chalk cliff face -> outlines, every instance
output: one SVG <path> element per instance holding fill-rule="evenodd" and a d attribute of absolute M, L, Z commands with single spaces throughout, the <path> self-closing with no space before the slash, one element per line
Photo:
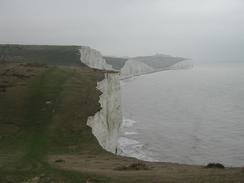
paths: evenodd
<path fill-rule="evenodd" d="M 112 66 L 111 65 L 106 63 L 105 59 L 102 57 L 101 53 L 96 50 L 89 47 L 83 46 L 81 46 L 80 51 L 80 58 L 81 62 L 88 66 L 88 67 L 97 69 L 106 70 L 113 70 Z"/>
<path fill-rule="evenodd" d="M 135 76 L 144 74 L 149 73 L 154 71 L 154 69 L 148 65 L 142 62 L 137 61 L 133 59 L 131 59 L 127 61 L 123 67 L 120 72 L 121 74 L 121 79 L 122 79 Z"/>
<path fill-rule="evenodd" d="M 106 57 L 104 57 L 108 63 L 112 65 L 114 69 L 120 71 L 121 75 L 121 79 L 129 78 L 135 76 L 146 74 L 154 72 L 157 72 L 165 70 L 180 69 L 186 69 L 191 68 L 193 64 L 188 61 L 190 60 L 185 58 L 179 57 L 174 57 L 169 55 L 159 54 L 155 54 L 157 55 L 147 56 L 141 56 L 129 58 Z"/>
<path fill-rule="evenodd" d="M 80 52 L 80 56 L 81 62 L 85 64 L 91 68 L 94 68 L 104 70 L 110 70 L 105 73 L 104 80 L 97 83 L 97 89 L 101 91 L 102 93 L 100 96 L 99 102 L 101 106 L 101 110 L 96 113 L 95 115 L 88 118 L 87 125 L 92 128 L 92 132 L 97 139 L 100 145 L 106 150 L 112 152 L 116 154 L 119 135 L 120 127 L 122 123 L 121 100 L 120 88 L 119 73 L 111 72 L 112 66 L 106 63 L 101 54 L 97 51 L 88 47 L 81 47 Z"/>
<path fill-rule="evenodd" d="M 102 109 L 93 116 L 89 117 L 87 123 L 87 125 L 91 127 L 93 133 L 96 137 L 103 148 L 111 152 L 115 153 L 117 147 L 120 127 L 122 123 L 121 100 L 120 88 L 119 75 L 116 73 L 105 73 L 105 79 L 100 82 L 98 82 L 97 87 L 102 93 L 102 95 L 100 95 L 100 98 L 99 102 L 102 108 Z"/>

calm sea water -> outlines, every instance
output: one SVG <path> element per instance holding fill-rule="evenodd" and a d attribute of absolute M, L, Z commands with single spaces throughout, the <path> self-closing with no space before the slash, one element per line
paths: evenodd
<path fill-rule="evenodd" d="M 174 162 L 190 164 L 206 164 L 210 162 L 219 162 L 229 166 L 244 166 L 244 64 L 237 65 L 224 65 L 196 66 L 192 69 L 188 70 L 179 70 L 165 71 L 138 77 L 128 80 L 121 81 L 122 91 L 122 102 L 124 119 L 122 133 L 119 142 L 124 155 L 150 161 L 155 161 Z"/>

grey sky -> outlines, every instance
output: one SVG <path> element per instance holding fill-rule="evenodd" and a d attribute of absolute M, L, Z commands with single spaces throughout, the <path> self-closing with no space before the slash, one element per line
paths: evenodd
<path fill-rule="evenodd" d="M 192 58 L 196 61 L 244 61 L 244 0 L 0 0 L 0 43 L 46 44 L 64 44 L 87 45 L 97 49 L 104 54 L 122 56 L 149 55 L 157 53 L 162 53 Z"/>

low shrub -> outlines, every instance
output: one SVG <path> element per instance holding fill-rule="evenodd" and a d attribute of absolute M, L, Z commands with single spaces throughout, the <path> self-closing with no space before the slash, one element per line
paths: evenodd
<path fill-rule="evenodd" d="M 121 170 L 119 171 L 126 170 L 149 170 L 149 168 L 146 164 L 141 162 L 136 162 L 138 163 L 133 163 L 127 166 L 121 166 L 114 169 L 117 170 Z"/>
<path fill-rule="evenodd" d="M 56 162 L 54 163 L 64 163 L 65 161 L 66 160 L 58 159 L 54 161 Z"/>
<path fill-rule="evenodd" d="M 223 164 L 217 163 L 210 163 L 206 166 L 204 167 L 207 168 L 217 168 L 224 169 L 225 168 Z"/>

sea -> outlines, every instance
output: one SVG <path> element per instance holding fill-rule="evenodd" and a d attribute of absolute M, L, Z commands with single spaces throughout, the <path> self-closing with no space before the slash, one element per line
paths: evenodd
<path fill-rule="evenodd" d="M 170 70 L 139 76 L 121 81 L 123 120 L 119 142 L 119 146 L 122 155 L 136 158 L 147 161 L 160 162 L 170 162 L 186 164 L 205 165 L 211 162 L 221 163 L 227 166 L 244 166 L 244 64 L 211 64 L 207 65 L 195 65 L 192 69 L 178 70 Z"/>

